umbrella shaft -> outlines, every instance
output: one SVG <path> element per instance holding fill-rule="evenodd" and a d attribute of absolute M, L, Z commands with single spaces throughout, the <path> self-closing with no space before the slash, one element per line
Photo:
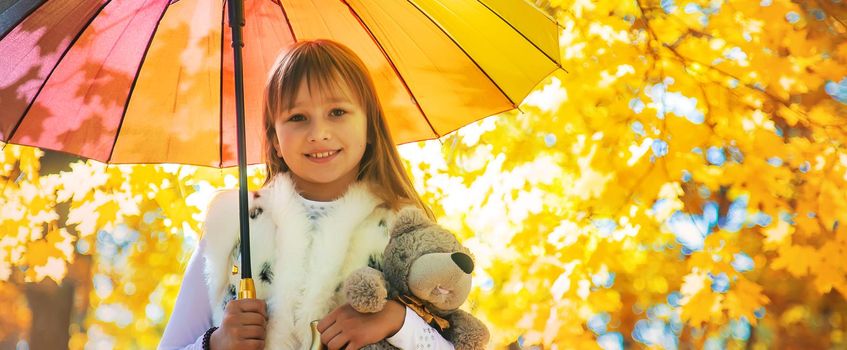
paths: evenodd
<path fill-rule="evenodd" d="M 252 279 L 252 274 L 250 254 L 249 223 L 248 214 L 246 163 L 245 118 L 243 81 L 242 47 L 244 46 L 242 35 L 242 29 L 244 25 L 243 6 L 243 0 L 228 0 L 229 16 L 232 33 L 232 42 L 234 57 L 235 91 L 236 103 L 237 135 L 237 150 L 239 174 L 240 236 L 242 279 Z"/>

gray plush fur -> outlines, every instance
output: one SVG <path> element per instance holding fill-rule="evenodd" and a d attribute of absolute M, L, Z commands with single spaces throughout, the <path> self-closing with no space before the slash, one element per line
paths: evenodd
<path fill-rule="evenodd" d="M 367 266 L 353 272 L 345 281 L 344 286 L 344 293 L 347 297 L 350 304 L 355 305 L 355 309 L 360 312 L 367 313 L 373 313 L 382 310 L 386 302 L 387 292 L 385 281 L 381 272 Z"/>
<path fill-rule="evenodd" d="M 390 228 L 390 239 L 384 251 L 381 272 L 369 267 L 357 270 L 348 277 L 344 285 L 344 291 L 351 306 L 361 312 L 380 312 L 387 299 L 393 299 L 400 295 L 413 295 L 425 301 L 429 309 L 435 314 L 445 318 L 450 322 L 450 326 L 441 334 L 459 350 L 468 350 L 484 349 L 488 342 L 490 335 L 486 326 L 472 315 L 458 308 L 466 299 L 470 289 L 471 272 L 473 268 L 473 257 L 468 249 L 460 244 L 453 234 L 429 220 L 418 208 L 405 208 L 398 213 L 398 217 Z M 385 341 L 365 347 L 365 349 L 396 349 Z"/>

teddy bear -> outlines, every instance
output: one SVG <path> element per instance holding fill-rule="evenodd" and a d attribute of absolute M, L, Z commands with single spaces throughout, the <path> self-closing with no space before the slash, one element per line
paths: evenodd
<path fill-rule="evenodd" d="M 382 262 L 376 268 L 369 266 L 358 269 L 345 278 L 343 293 L 352 307 L 361 313 L 372 313 L 382 310 L 387 300 L 397 300 L 408 306 L 439 331 L 442 336 L 453 344 L 456 349 L 484 349 L 490 337 L 487 327 L 473 315 L 459 308 L 466 300 L 471 288 L 471 274 L 474 268 L 474 262 L 470 251 L 459 243 L 453 234 L 430 220 L 418 208 L 404 208 L 397 215 L 396 219 L 389 229 L 390 239 L 383 253 Z M 384 340 L 364 348 L 374 350 L 397 349 Z"/>

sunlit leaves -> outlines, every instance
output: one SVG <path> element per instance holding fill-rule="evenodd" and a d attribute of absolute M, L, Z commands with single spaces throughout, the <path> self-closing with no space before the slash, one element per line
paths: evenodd
<path fill-rule="evenodd" d="M 503 115 L 475 131 L 464 130 L 446 139 L 439 164 L 418 156 L 411 163 L 419 183 L 445 222 L 487 253 L 481 256 L 487 286 L 472 298 L 494 327 L 510 331 L 496 341 L 504 345 L 517 330 L 546 346 L 572 347 L 577 338 L 560 327 L 556 340 L 539 336 L 551 328 L 550 309 L 568 313 L 586 323 L 596 314 L 607 312 L 607 330 L 596 333 L 598 344 L 615 344 L 617 337 L 655 347 L 666 343 L 641 333 L 672 327 L 671 338 L 698 343 L 752 340 L 750 327 L 766 327 L 777 335 L 785 330 L 780 323 L 762 322 L 765 308 L 779 310 L 787 298 L 823 298 L 843 307 L 846 271 L 835 259 L 844 255 L 847 239 L 839 238 L 847 219 L 847 165 L 844 90 L 840 89 L 847 78 L 847 46 L 842 9 L 813 2 L 766 1 L 662 1 L 607 2 L 553 2 L 561 28 L 562 55 L 568 74 L 555 75 L 528 97 L 518 115 Z M 487 179 L 488 171 L 520 168 L 540 159 L 552 160 L 556 181 L 549 183 L 528 182 L 529 188 L 518 188 L 505 179 L 495 185 Z M 542 209 L 526 204 L 492 205 L 488 196 L 473 200 L 469 193 L 493 193 L 512 190 L 515 197 L 544 198 Z M 662 320 L 643 315 L 643 310 L 665 305 L 686 324 L 684 330 L 670 318 Z M 612 293 L 592 280 L 604 268 L 616 275 Z M 550 286 L 547 300 L 515 292 L 516 285 L 532 294 L 539 282 Z M 769 347 L 789 346 L 784 340 L 756 338 L 757 345 Z M 469 134 L 486 145 L 470 146 L 461 141 Z M 540 300 L 540 306 L 526 309 L 526 300 Z M 814 314 L 805 314 L 811 328 Z M 512 301 L 514 306 L 500 302 L 500 297 Z M 490 235 L 511 240 L 486 239 Z M 475 164 L 471 172 L 463 165 Z"/>

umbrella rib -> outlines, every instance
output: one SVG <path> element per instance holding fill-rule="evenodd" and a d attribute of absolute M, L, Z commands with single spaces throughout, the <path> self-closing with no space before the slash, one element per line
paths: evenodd
<path fill-rule="evenodd" d="M 415 105 L 432 131 L 436 138 L 440 138 L 441 136 L 435 128 L 424 111 L 423 111 L 421 106 L 414 94 L 411 90 L 404 78 L 400 73 L 396 66 L 379 41 L 375 37 L 368 25 L 367 25 L 350 5 L 347 1 L 343 1 L 353 15 L 368 34 L 371 39 L 377 46 L 391 67 L 409 95 L 412 99 Z"/>
<path fill-rule="evenodd" d="M 420 13 L 437 27 L 447 38 L 451 40 L 456 47 L 464 53 L 464 54 L 479 70 L 501 93 L 509 102 L 513 108 L 517 108 L 517 105 L 512 99 L 488 73 L 488 72 L 483 69 L 461 45 L 442 27 L 432 18 L 416 4 L 411 0 L 407 0 L 407 2 L 417 9 Z"/>
<path fill-rule="evenodd" d="M 17 27 L 27 18 L 34 12 L 39 8 L 46 3 L 46 0 L 40 0 L 40 2 L 28 10 L 18 19 L 16 21 L 13 25 L 9 26 L 7 31 L 0 36 L 0 41 L 2 40 Z M 17 2 L 16 5 L 23 3 L 24 2 Z M 10 8 L 6 10 L 8 11 L 12 8 Z M 12 5 L 13 8 L 15 5 Z"/>
<path fill-rule="evenodd" d="M 275 2 L 279 7 L 284 17 L 290 33 L 294 42 L 297 42 L 297 37 L 294 31 L 289 18 L 288 17 L 287 13 L 282 4 L 281 0 L 276 0 L 272 1 Z"/>
<path fill-rule="evenodd" d="M 559 68 L 567 72 L 557 60 L 550 56 L 543 50 L 531 40 L 522 32 L 516 28 L 513 24 L 508 21 L 481 0 L 477 0 L 478 3 L 483 6 L 496 16 L 502 21 L 533 46 L 537 50 L 543 54 L 546 57 L 555 65 Z M 558 23 L 554 22 L 557 26 L 558 28 Z"/>
<path fill-rule="evenodd" d="M 105 162 L 110 163 L 112 159 L 116 145 L 126 117 L 127 110 L 139 77 L 139 74 L 144 65 L 148 53 L 161 23 L 162 19 L 172 3 L 164 8 L 157 22 L 155 27 L 151 33 L 145 49 L 140 61 L 129 90 L 127 96 L 124 107 L 121 113 L 120 121 L 117 128 L 109 155 Z"/>
<path fill-rule="evenodd" d="M 50 71 L 50 72 L 40 85 L 37 92 L 33 97 L 9 134 L 7 140 L 11 141 L 15 135 L 17 130 L 39 96 L 43 89 L 65 57 L 85 31 L 99 14 L 112 0 L 108 0 L 98 9 L 80 29 L 69 44 L 60 57 L 53 66 Z"/>

